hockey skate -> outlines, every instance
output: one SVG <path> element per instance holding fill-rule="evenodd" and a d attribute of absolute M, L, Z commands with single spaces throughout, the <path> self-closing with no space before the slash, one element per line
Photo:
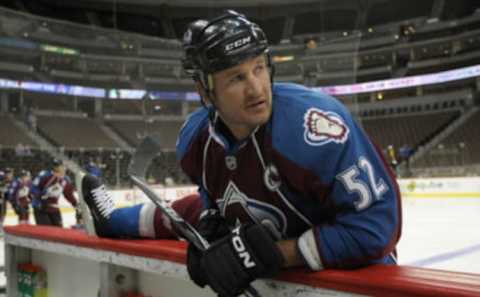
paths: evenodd
<path fill-rule="evenodd" d="M 111 237 L 111 232 L 108 221 L 112 212 L 115 210 L 115 205 L 113 199 L 108 192 L 104 184 L 101 183 L 98 178 L 87 174 L 77 177 L 81 207 L 88 235 L 96 235 L 100 237 Z"/>

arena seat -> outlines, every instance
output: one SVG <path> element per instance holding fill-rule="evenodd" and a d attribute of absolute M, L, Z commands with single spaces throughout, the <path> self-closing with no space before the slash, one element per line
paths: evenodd
<path fill-rule="evenodd" d="M 480 127 L 480 113 L 478 110 L 474 115 L 467 120 L 444 139 L 441 143 L 429 152 L 421 159 L 415 163 L 415 167 L 423 168 L 426 167 L 441 167 L 466 166 L 480 163 L 480 140 L 478 137 L 478 127 Z"/>
<path fill-rule="evenodd" d="M 10 117 L 4 115 L 0 115 L 0 127 L 1 127 L 0 131 L 1 147 L 13 148 L 20 143 L 23 145 L 27 145 L 31 147 L 37 147 L 37 144 L 29 137 L 19 128 L 15 125 Z"/>
<path fill-rule="evenodd" d="M 162 143 L 167 150 L 174 150 L 177 136 L 183 121 L 158 121 L 148 122 L 137 120 L 109 120 L 105 122 L 134 147 L 138 146 L 145 135 L 152 134 L 160 134 L 162 139 Z"/>
<path fill-rule="evenodd" d="M 106 133 L 102 131 L 100 127 L 94 120 L 86 118 L 60 117 L 38 116 L 38 127 L 42 134 L 60 146 L 67 148 L 116 148 L 118 145 Z"/>
<path fill-rule="evenodd" d="M 458 112 L 452 111 L 445 111 L 445 112 L 411 115 L 392 116 L 367 119 L 362 120 L 363 127 L 370 136 L 380 147 L 385 148 L 389 145 L 392 145 L 396 148 L 406 145 L 414 148 L 427 140 L 458 116 Z"/>

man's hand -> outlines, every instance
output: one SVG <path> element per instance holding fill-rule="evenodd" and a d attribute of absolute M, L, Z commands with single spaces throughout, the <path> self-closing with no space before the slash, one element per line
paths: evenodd
<path fill-rule="evenodd" d="M 230 233 L 230 229 L 228 224 L 225 218 L 220 214 L 219 210 L 213 208 L 211 209 L 207 209 L 203 211 L 200 215 L 199 221 L 196 230 L 209 242 L 213 242 L 225 236 Z"/>
<path fill-rule="evenodd" d="M 209 242 L 213 242 L 229 234 L 230 232 L 229 226 L 224 217 L 222 217 L 217 209 L 212 208 L 203 211 L 200 215 L 196 230 Z M 187 252 L 187 267 L 190 277 L 198 286 L 203 287 L 207 284 L 204 279 L 202 268 L 200 266 L 200 260 L 202 256 L 202 252 L 197 249 L 194 244 L 189 244 Z"/>
<path fill-rule="evenodd" d="M 266 229 L 262 225 L 254 224 L 249 224 L 240 226 L 234 229 L 227 235 L 215 242 L 204 252 L 189 249 L 187 265 L 188 271 L 191 278 L 196 284 L 202 287 L 207 284 L 216 292 L 221 296 L 236 296 L 242 293 L 249 285 L 254 280 L 258 278 L 272 277 L 278 274 L 284 263 L 284 259 L 274 240 Z"/>

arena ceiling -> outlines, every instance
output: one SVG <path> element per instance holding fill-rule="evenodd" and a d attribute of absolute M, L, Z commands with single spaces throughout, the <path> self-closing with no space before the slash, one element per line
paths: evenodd
<path fill-rule="evenodd" d="M 363 29 L 393 22 L 422 17 L 427 18 L 453 19 L 471 14 L 480 4 L 478 0 L 348 0 L 77 0 L 73 1 L 57 0 L 1 0 L 0 5 L 17 10 L 47 17 L 66 20 L 95 26 L 111 28 L 167 38 L 180 38 L 187 24 L 195 19 L 214 17 L 226 9 L 235 9 L 246 14 L 261 25 L 274 43 L 294 35 L 309 33 L 320 33 L 334 31 L 347 31 L 357 29 Z"/>
<path fill-rule="evenodd" d="M 175 6 L 194 7 L 204 7 L 202 6 L 211 7 L 220 6 L 225 7 L 229 7 L 233 6 L 238 7 L 245 7 L 267 5 L 279 5 L 292 4 L 293 0 L 116 0 L 117 3 L 129 4 L 144 5 L 154 6 L 163 5 Z M 92 3 L 106 3 L 111 4 L 113 0 L 77 0 L 77 2 Z M 320 2 L 317 0 L 294 0 L 295 4 L 300 4 Z"/>

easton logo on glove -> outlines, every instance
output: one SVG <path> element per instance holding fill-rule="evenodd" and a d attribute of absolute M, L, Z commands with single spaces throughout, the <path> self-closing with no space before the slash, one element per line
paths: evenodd
<path fill-rule="evenodd" d="M 243 260 L 243 264 L 245 268 L 251 268 L 256 266 L 256 263 L 251 259 L 251 255 L 250 254 L 246 249 L 244 244 L 240 236 L 240 226 L 232 230 L 232 242 L 233 246 L 239 257 L 239 258 Z"/>

